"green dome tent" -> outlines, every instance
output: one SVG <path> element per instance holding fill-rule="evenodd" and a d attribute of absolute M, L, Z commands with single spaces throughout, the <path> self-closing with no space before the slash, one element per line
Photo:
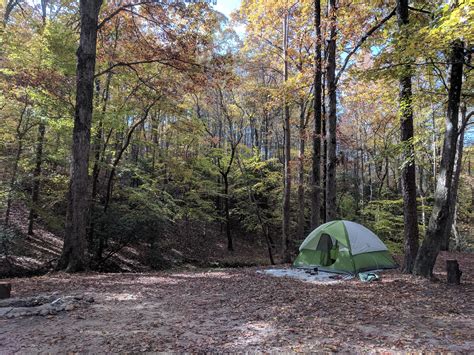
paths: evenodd
<path fill-rule="evenodd" d="M 340 220 L 326 223 L 320 226 L 310 233 L 301 245 L 299 249 L 300 253 L 294 262 L 294 266 L 303 268 L 316 267 L 326 271 L 355 273 L 371 270 L 393 268 L 397 266 L 384 243 L 371 231 L 362 225 L 350 221 Z"/>

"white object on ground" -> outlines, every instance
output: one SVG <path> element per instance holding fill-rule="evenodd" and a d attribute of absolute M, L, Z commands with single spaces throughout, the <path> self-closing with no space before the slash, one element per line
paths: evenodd
<path fill-rule="evenodd" d="M 320 269 L 317 274 L 310 274 L 311 269 L 299 269 L 293 268 L 291 269 L 272 269 L 258 270 L 257 273 L 266 274 L 271 276 L 280 277 L 288 277 L 308 282 L 315 283 L 337 283 L 343 281 L 348 280 L 353 278 L 353 276 L 348 274 L 340 274 L 322 271 Z M 331 278 L 335 276 L 342 277 L 337 279 Z"/>

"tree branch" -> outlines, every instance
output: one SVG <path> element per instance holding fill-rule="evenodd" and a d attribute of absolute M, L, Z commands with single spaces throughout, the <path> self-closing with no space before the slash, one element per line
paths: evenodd
<path fill-rule="evenodd" d="M 370 29 L 365 35 L 361 37 L 355 46 L 352 50 L 347 56 L 343 64 L 336 77 L 335 82 L 336 85 L 346 68 L 351 58 L 355 53 L 368 38 L 376 31 L 386 22 L 392 17 L 394 16 L 396 12 L 396 8 L 395 8 L 377 24 Z"/>

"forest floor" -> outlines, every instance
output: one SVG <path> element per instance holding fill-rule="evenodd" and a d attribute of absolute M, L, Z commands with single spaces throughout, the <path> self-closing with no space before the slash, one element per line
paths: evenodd
<path fill-rule="evenodd" d="M 280 278 L 257 273 L 258 268 L 218 269 L 132 274 L 87 274 L 71 275 L 59 273 L 36 277 L 5 280 L 12 283 L 14 297 L 57 294 L 64 296 L 79 294 L 96 299 L 94 303 L 54 315 L 11 318 L 0 318 L 0 353 L 30 352 L 100 352 L 183 351 L 201 352 L 266 351 L 415 351 L 469 352 L 474 349 L 474 310 L 471 303 L 474 298 L 474 254 L 443 253 L 438 260 L 437 271 L 441 280 L 446 278 L 442 273 L 446 258 L 457 258 L 464 273 L 461 286 L 449 286 L 443 281 L 433 283 L 401 274 L 397 271 L 384 272 L 380 282 L 363 283 L 356 279 L 333 284 L 315 284 L 287 278 Z"/>

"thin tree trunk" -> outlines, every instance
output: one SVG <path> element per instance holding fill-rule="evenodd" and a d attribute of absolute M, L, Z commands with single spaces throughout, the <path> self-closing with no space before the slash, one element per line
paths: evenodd
<path fill-rule="evenodd" d="M 299 155 L 298 160 L 299 164 L 298 171 L 298 238 L 304 238 L 305 224 L 305 216 L 304 175 L 305 146 L 305 103 L 302 101 L 300 104 L 299 137 Z"/>
<path fill-rule="evenodd" d="M 81 26 L 79 47 L 77 51 L 76 92 L 76 99 L 75 116 L 73 132 L 72 162 L 71 167 L 66 224 L 66 231 L 62 254 L 58 264 L 58 269 L 65 269 L 69 272 L 75 272 L 83 270 L 86 266 L 85 254 L 87 221 L 89 214 L 88 173 L 92 112 L 93 108 L 94 76 L 96 57 L 98 15 L 103 0 L 80 0 L 80 14 Z"/>
<path fill-rule="evenodd" d="M 16 181 L 18 172 L 19 161 L 23 150 L 23 140 L 25 133 L 26 135 L 27 128 L 22 130 L 23 121 L 28 107 L 28 103 L 26 103 L 20 115 L 16 129 L 17 147 L 14 163 L 11 176 L 9 189 L 7 197 L 7 203 L 4 221 L 5 226 L 9 224 L 10 215 L 11 211 L 11 207 L 13 200 L 13 195 L 15 188 Z"/>
<path fill-rule="evenodd" d="M 315 45 L 314 79 L 314 109 L 313 111 L 314 119 L 312 163 L 312 180 L 311 209 L 311 229 L 317 228 L 321 223 L 321 141 L 322 107 L 322 64 L 321 45 L 322 41 L 321 30 L 321 0 L 314 0 L 314 25 L 316 34 Z"/>
<path fill-rule="evenodd" d="M 337 117 L 336 70 L 336 37 L 337 33 L 336 22 L 336 4 L 337 0 L 329 0 L 330 35 L 328 42 L 328 54 L 327 77 L 327 85 L 329 101 L 329 111 L 326 136 L 328 141 L 327 146 L 327 167 L 326 190 L 326 223 L 336 219 L 337 212 L 336 209 L 336 167 L 337 163 L 336 150 L 337 141 L 336 139 Z"/>
<path fill-rule="evenodd" d="M 100 163 L 103 157 L 101 159 L 101 152 L 105 153 L 105 143 L 103 147 L 103 138 L 104 134 L 103 123 L 103 118 L 107 110 L 107 106 L 109 98 L 109 94 L 112 72 L 109 72 L 107 75 L 103 98 L 102 112 L 99 118 L 99 123 L 95 138 L 94 151 L 94 163 L 92 173 L 92 188 L 91 199 L 90 214 L 90 223 L 88 233 L 88 239 L 89 249 L 92 250 L 93 241 L 94 237 L 94 230 L 95 226 L 94 217 L 95 204 L 97 196 L 98 190 L 98 184 L 100 172 Z"/>
<path fill-rule="evenodd" d="M 228 174 L 222 174 L 224 183 L 224 196 L 225 194 L 224 203 L 224 208 L 226 224 L 226 228 L 227 246 L 228 251 L 234 251 L 233 241 L 231 233 L 230 216 L 229 195 L 229 189 Z"/>
<path fill-rule="evenodd" d="M 7 225 L 9 224 L 10 215 L 11 211 L 11 207 L 13 199 L 13 193 L 15 189 L 15 187 L 18 171 L 19 161 L 22 153 L 23 147 L 23 140 L 21 137 L 18 141 L 17 151 L 15 157 L 14 163 L 9 189 L 7 200 L 7 205 L 5 215 L 4 224 Z"/>
<path fill-rule="evenodd" d="M 285 96 L 284 105 L 284 181 L 283 204 L 282 233 L 282 254 L 284 262 L 291 262 L 291 249 L 290 222 L 290 210 L 291 188 L 291 167 L 290 163 L 291 159 L 291 141 L 290 118 L 290 108 L 286 97 Z M 285 84 L 288 80 L 288 14 L 285 14 L 283 23 L 284 29 L 283 49 L 284 59 L 284 78 Z"/>
<path fill-rule="evenodd" d="M 406 273 L 412 272 L 419 244 L 418 237 L 418 227 L 416 201 L 416 179 L 414 155 L 414 147 L 413 143 L 414 131 L 412 101 L 411 67 L 406 65 L 400 78 L 400 90 L 399 99 L 400 101 L 401 139 L 404 149 L 404 161 L 401 179 L 403 200 L 404 202 L 404 234 L 405 238 L 404 247 L 404 260 L 402 270 Z M 397 0 L 397 7 L 398 25 L 401 32 L 406 30 L 409 20 L 409 15 L 408 0 Z"/>
<path fill-rule="evenodd" d="M 31 206 L 29 215 L 28 232 L 29 236 L 34 234 L 34 221 L 37 217 L 37 210 L 39 198 L 41 176 L 43 156 L 43 150 L 45 131 L 45 124 L 42 120 L 38 126 L 38 135 L 36 151 L 36 157 L 35 168 L 33 174 L 32 198 L 31 202 Z"/>
<path fill-rule="evenodd" d="M 30 212 L 29 211 L 28 235 L 34 235 L 34 221 L 37 217 L 37 210 L 39 198 L 40 188 L 40 183 L 42 166 L 43 156 L 43 148 L 45 132 L 45 123 L 41 118 L 38 127 L 38 134 L 36 150 L 35 168 L 33 174 L 32 196 Z M 42 33 L 46 25 L 47 9 L 47 0 L 41 0 L 42 20 Z"/>
<path fill-rule="evenodd" d="M 322 222 L 327 222 L 326 217 L 326 196 L 327 188 L 326 190 L 327 174 L 327 136 L 326 134 L 327 120 L 326 103 L 325 105 L 326 97 L 326 91 L 325 89 L 326 85 L 326 81 L 327 75 L 323 74 L 322 91 L 322 130 L 321 128 L 322 136 L 322 148 L 323 150 L 321 155 L 322 157 L 322 165 L 323 169 L 322 176 L 322 182 L 323 200 L 321 204 L 322 210 L 321 212 Z"/>
<path fill-rule="evenodd" d="M 448 225 L 450 218 L 453 189 L 453 177 L 456 154 L 456 149 L 458 137 L 458 122 L 459 108 L 462 84 L 464 45 L 460 40 L 455 40 L 452 45 L 450 80 L 450 84 L 448 98 L 448 106 L 446 118 L 446 127 L 438 179 L 436 188 L 434 204 L 426 235 L 421 246 L 417 256 L 413 272 L 414 274 L 428 278 L 432 277 L 433 270 L 441 245 L 446 233 L 450 232 L 451 225 Z"/>

